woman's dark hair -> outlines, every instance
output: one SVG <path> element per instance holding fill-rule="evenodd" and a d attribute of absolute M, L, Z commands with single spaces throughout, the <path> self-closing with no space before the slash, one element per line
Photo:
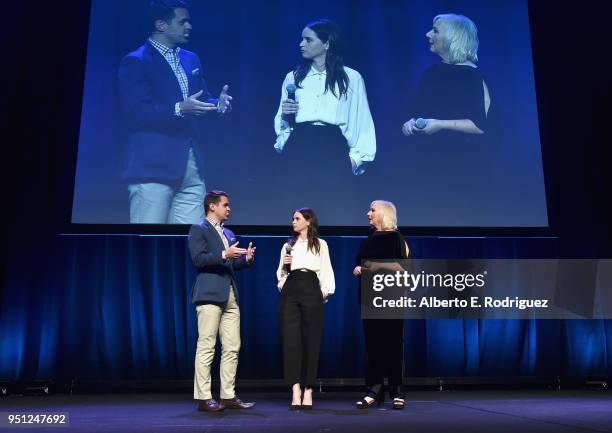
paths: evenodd
<path fill-rule="evenodd" d="M 307 250 L 309 250 L 316 254 L 320 253 L 319 231 L 319 227 L 318 218 L 315 213 L 313 209 L 309 208 L 300 208 L 293 213 L 298 212 L 303 216 L 306 221 L 310 222 L 307 232 L 307 237 L 308 243 Z M 289 245 L 293 247 L 295 244 L 299 235 L 297 232 L 293 232 L 291 237 L 289 241 Z"/>
<path fill-rule="evenodd" d="M 327 51 L 325 64 L 326 68 L 326 75 L 325 92 L 331 91 L 333 95 L 339 98 L 347 93 L 349 81 L 348 77 L 344 69 L 344 52 L 342 40 L 339 28 L 335 23 L 328 19 L 318 19 L 307 24 L 306 27 L 314 31 L 319 39 L 324 43 L 329 43 L 329 47 Z M 297 69 L 294 73 L 294 81 L 297 87 L 301 87 L 299 86 L 310 70 L 313 61 L 307 58 Z M 339 94 L 336 96 L 336 85 L 338 86 Z"/>

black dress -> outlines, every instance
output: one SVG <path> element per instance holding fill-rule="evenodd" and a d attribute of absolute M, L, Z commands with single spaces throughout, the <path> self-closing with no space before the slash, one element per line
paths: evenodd
<path fill-rule="evenodd" d="M 483 79 L 479 69 L 468 65 L 458 65 L 439 63 L 431 67 L 425 71 L 416 90 L 410 109 L 411 117 L 431 118 L 447 120 L 452 119 L 469 119 L 485 134 L 469 134 L 453 131 L 444 130 L 430 136 L 419 135 L 418 139 L 432 143 L 452 143 L 456 146 L 461 144 L 478 143 L 495 141 L 494 137 L 499 133 L 499 119 L 492 97 L 488 112 L 485 109 Z"/>
<path fill-rule="evenodd" d="M 389 391 L 391 398 L 403 398 L 402 386 L 403 372 L 403 320 L 399 319 L 362 319 L 365 340 L 366 358 L 366 385 L 368 394 L 372 396 L 380 394 L 383 390 L 384 377 L 388 377 Z M 374 231 L 361 245 L 357 257 L 357 265 L 361 266 L 362 260 L 369 259 L 407 259 L 403 235 L 397 231 Z"/>
<path fill-rule="evenodd" d="M 419 177 L 413 180 L 422 186 L 423 195 L 421 212 L 439 216 L 442 202 L 446 209 L 453 209 L 453 214 L 443 218 L 435 217 L 436 224 L 453 226 L 476 225 L 485 225 L 496 215 L 497 195 L 504 180 L 499 173 L 497 159 L 497 148 L 501 140 L 501 121 L 492 90 L 488 86 L 491 102 L 487 113 L 485 109 L 483 77 L 479 69 L 466 65 L 438 63 L 425 70 L 407 110 L 408 117 L 415 118 L 449 120 L 470 119 L 484 134 L 474 134 L 445 130 L 429 135 L 417 133 L 409 138 L 400 160 L 419 161 L 414 169 Z"/>

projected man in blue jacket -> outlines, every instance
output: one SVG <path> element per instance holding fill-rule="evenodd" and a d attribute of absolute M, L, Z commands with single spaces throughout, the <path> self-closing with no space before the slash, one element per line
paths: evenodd
<path fill-rule="evenodd" d="M 203 138 L 198 130 L 198 117 L 231 110 L 231 96 L 227 95 L 228 85 L 224 86 L 218 99 L 210 96 L 204 80 L 200 60 L 196 54 L 178 46 L 188 42 L 192 29 L 187 2 L 180 0 L 153 0 L 150 5 L 152 32 L 145 44 L 123 58 L 118 71 L 118 89 L 122 112 L 128 134 L 126 166 L 124 176 L 129 184 L 130 223 L 151 224 L 195 224 L 204 217 L 203 200 L 205 189 L 203 172 Z"/>

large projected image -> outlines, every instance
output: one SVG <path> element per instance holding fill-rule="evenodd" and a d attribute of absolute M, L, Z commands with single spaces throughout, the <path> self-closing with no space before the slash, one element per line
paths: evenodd
<path fill-rule="evenodd" d="M 151 8 L 148 1 L 92 0 L 72 222 L 83 224 L 193 224 L 203 217 L 202 199 L 207 190 L 225 190 L 232 198 L 232 225 L 288 225 L 295 208 L 310 207 L 316 210 L 323 226 L 367 226 L 367 206 L 375 199 L 391 200 L 399 207 L 399 226 L 432 227 L 544 227 L 548 225 L 526 0 L 475 1 L 410 0 L 383 2 L 345 0 L 300 2 L 296 1 L 194 1 L 170 10 Z"/>

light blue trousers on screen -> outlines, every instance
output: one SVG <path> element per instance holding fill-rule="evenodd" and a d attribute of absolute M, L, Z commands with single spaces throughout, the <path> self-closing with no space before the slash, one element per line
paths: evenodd
<path fill-rule="evenodd" d="M 195 224 L 201 221 L 204 216 L 203 200 L 205 192 L 205 185 L 199 174 L 193 151 L 190 147 L 185 174 L 179 187 L 176 188 L 166 184 L 156 183 L 129 184 L 130 223 L 135 224 Z"/>

